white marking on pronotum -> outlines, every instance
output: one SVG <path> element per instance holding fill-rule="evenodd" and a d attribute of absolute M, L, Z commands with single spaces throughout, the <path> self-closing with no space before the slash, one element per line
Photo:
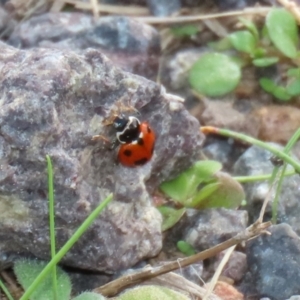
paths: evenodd
<path fill-rule="evenodd" d="M 140 122 L 136 117 L 130 116 L 129 115 L 127 125 L 125 127 L 122 132 L 118 132 L 117 131 L 116 136 L 118 140 L 121 144 L 125 144 L 127 143 L 120 140 L 120 136 L 124 134 L 126 131 L 127 130 L 129 129 L 132 124 L 134 124 L 135 127 L 139 125 L 140 123 Z M 137 142 L 136 140 L 136 143 L 132 142 L 132 144 L 136 144 Z"/>
<path fill-rule="evenodd" d="M 135 144 L 133 145 L 138 144 L 139 140 L 142 140 L 144 135 L 143 136 L 143 132 L 142 131 L 139 135 L 138 139 L 131 142 L 131 144 Z"/>

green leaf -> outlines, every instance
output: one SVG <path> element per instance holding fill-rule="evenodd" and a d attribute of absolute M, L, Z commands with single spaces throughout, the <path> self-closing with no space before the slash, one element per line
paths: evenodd
<path fill-rule="evenodd" d="M 267 54 L 267 50 L 263 48 L 259 47 L 257 47 L 252 54 L 252 57 L 255 58 L 262 58 Z"/>
<path fill-rule="evenodd" d="M 212 160 L 203 160 L 201 161 L 197 161 L 189 170 L 188 168 L 188 172 L 191 176 L 193 175 L 201 179 L 201 182 L 209 179 L 219 171 L 222 169 L 222 165 L 220 162 Z M 198 183 L 197 186 L 199 185 Z"/>
<path fill-rule="evenodd" d="M 238 51 L 245 52 L 249 54 L 251 54 L 254 52 L 256 45 L 256 40 L 252 33 L 251 33 L 248 31 L 238 31 L 229 35 L 230 40 L 234 48 Z"/>
<path fill-rule="evenodd" d="M 267 92 L 272 94 L 274 89 L 277 87 L 275 83 L 271 80 L 267 78 L 261 78 L 259 81 L 261 87 Z"/>
<path fill-rule="evenodd" d="M 186 210 L 185 208 L 177 209 L 171 207 L 165 206 L 161 206 L 157 208 L 163 216 L 162 231 L 165 231 L 171 228 L 181 219 L 184 214 Z"/>
<path fill-rule="evenodd" d="M 234 89 L 238 84 L 240 80 L 241 76 L 241 70 L 239 65 L 235 62 L 228 56 L 223 54 L 217 53 L 207 53 L 202 56 L 193 66 L 190 71 L 189 76 L 189 81 L 192 87 L 198 92 L 208 96 L 215 97 L 222 96 L 228 93 Z"/>
<path fill-rule="evenodd" d="M 299 77 L 300 79 L 300 68 L 291 68 L 287 71 L 287 75 L 290 77 Z"/>
<path fill-rule="evenodd" d="M 118 300 L 169 300 L 190 300 L 190 298 L 189 298 L 183 294 L 180 293 L 165 287 L 152 285 L 144 285 L 146 286 L 141 286 L 127 290 L 127 291 L 115 299 Z"/>
<path fill-rule="evenodd" d="M 185 171 L 180 175 L 176 178 L 170 181 L 162 183 L 160 189 L 167 195 L 174 200 L 179 202 L 183 204 L 189 198 L 195 193 L 200 183 L 208 179 L 223 167 L 219 162 L 208 160 L 204 161 L 199 161 L 195 163 L 192 167 Z"/>
<path fill-rule="evenodd" d="M 85 292 L 83 293 L 78 296 L 74 298 L 71 299 L 73 300 L 105 300 L 106 298 L 99 294 L 91 292 Z"/>
<path fill-rule="evenodd" d="M 261 87 L 267 92 L 271 94 L 278 99 L 283 101 L 287 101 L 291 99 L 291 96 L 287 91 L 285 87 L 276 85 L 273 81 L 267 78 L 261 78 L 259 81 Z"/>
<path fill-rule="evenodd" d="M 188 205 L 188 207 L 197 208 L 201 206 L 200 203 L 206 199 L 220 187 L 220 183 L 219 182 L 216 182 L 208 184 L 201 189 L 191 200 Z"/>
<path fill-rule="evenodd" d="M 266 57 L 264 58 L 259 58 L 255 59 L 252 61 L 253 65 L 254 65 L 258 67 L 266 67 L 274 64 L 278 62 L 279 60 L 279 58 L 277 57 Z"/>
<path fill-rule="evenodd" d="M 177 247 L 179 250 L 181 252 L 187 256 L 190 256 L 195 254 L 196 252 L 193 247 L 193 246 L 188 243 L 184 241 L 178 241 L 177 243 Z"/>
<path fill-rule="evenodd" d="M 297 24 L 292 14 L 286 10 L 282 8 L 273 8 L 268 14 L 266 18 L 266 24 L 270 38 L 273 43 L 276 47 L 279 50 L 286 56 L 290 58 L 294 58 L 297 56 L 298 34 L 298 29 Z"/>
<path fill-rule="evenodd" d="M 284 101 L 287 101 L 291 99 L 291 95 L 289 94 L 288 93 L 285 87 L 281 86 L 278 86 L 274 89 L 273 94 L 277 99 Z"/>
<path fill-rule="evenodd" d="M 14 271 L 16 275 L 19 282 L 25 290 L 27 289 L 44 268 L 47 264 L 44 262 L 33 260 L 17 260 L 14 265 Z M 30 298 L 32 300 L 53 300 L 53 291 L 52 276 L 50 273 L 35 290 L 32 294 Z M 70 299 L 71 291 L 71 283 L 68 275 L 57 266 L 57 279 L 58 295 L 60 296 L 59 300 L 66 300 Z"/>
<path fill-rule="evenodd" d="M 261 32 L 262 37 L 260 41 L 261 42 L 263 46 L 270 46 L 271 44 L 271 40 L 269 34 L 268 29 L 266 25 L 264 25 Z"/>
<path fill-rule="evenodd" d="M 212 42 L 208 43 L 208 46 L 214 50 L 217 51 L 225 51 L 231 49 L 232 49 L 232 45 L 229 37 L 227 36 L 216 42 Z"/>
<path fill-rule="evenodd" d="M 223 172 L 218 172 L 216 176 L 218 186 L 214 186 L 215 183 L 207 189 L 211 191 L 209 191 L 208 196 L 202 199 L 201 202 L 198 202 L 197 209 L 203 209 L 215 207 L 221 207 L 233 209 L 239 207 L 243 199 L 245 199 L 245 194 L 243 189 L 241 185 L 236 181 L 228 174 Z"/>
<path fill-rule="evenodd" d="M 197 34 L 199 32 L 199 28 L 197 26 L 190 24 L 189 25 L 185 25 L 173 27 L 171 28 L 171 32 L 172 32 L 174 36 L 179 37 L 188 37 Z"/>
<path fill-rule="evenodd" d="M 255 24 L 251 21 L 242 17 L 240 17 L 239 20 L 248 30 L 252 33 L 256 40 L 257 42 L 259 39 L 259 33 L 257 28 Z"/>
<path fill-rule="evenodd" d="M 297 78 L 295 79 L 288 84 L 286 88 L 286 91 L 289 95 L 294 96 L 300 95 L 300 78 Z"/>
<path fill-rule="evenodd" d="M 189 177 L 186 173 L 183 173 L 176 178 L 170 181 L 162 183 L 160 187 L 161 190 L 168 196 L 174 200 L 182 203 L 187 199 L 190 192 Z"/>

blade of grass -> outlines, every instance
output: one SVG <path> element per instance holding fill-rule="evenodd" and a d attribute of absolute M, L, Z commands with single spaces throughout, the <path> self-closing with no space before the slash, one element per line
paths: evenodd
<path fill-rule="evenodd" d="M 88 217 L 77 230 L 73 235 L 51 260 L 39 275 L 34 281 L 29 288 L 28 288 L 20 299 L 21 300 L 27 300 L 33 292 L 34 290 L 45 277 L 52 269 L 63 257 L 70 249 L 87 229 L 108 204 L 112 200 L 113 196 L 111 193 L 103 202 L 98 205 L 98 206 Z"/>
<path fill-rule="evenodd" d="M 278 185 L 277 184 L 274 200 L 272 206 L 272 220 L 273 224 L 276 224 L 277 222 L 277 216 L 279 197 L 280 193 L 283 182 L 285 172 L 287 167 L 287 163 L 285 162 L 283 165 L 279 178 Z M 299 139 L 300 137 L 300 128 L 298 128 L 298 129 L 293 135 L 288 142 L 283 151 L 284 153 L 289 154 L 292 148 Z"/>
<path fill-rule="evenodd" d="M 200 129 L 204 134 L 210 133 L 215 134 L 219 134 L 223 136 L 231 137 L 237 139 L 239 139 L 246 142 L 260 147 L 269 151 L 281 159 L 285 162 L 291 165 L 296 171 L 296 172 L 300 174 L 300 163 L 293 158 L 291 157 L 283 151 L 276 148 L 266 143 L 251 137 L 244 134 L 238 133 L 230 130 L 222 129 L 210 126 L 205 126 Z"/>
<path fill-rule="evenodd" d="M 289 153 L 292 148 L 299 139 L 300 137 L 300 128 L 298 128 L 298 129 L 293 135 L 290 139 L 286 146 L 285 145 L 284 152 Z"/>
<path fill-rule="evenodd" d="M 282 168 L 279 177 L 278 183 L 277 185 L 274 200 L 272 206 L 272 223 L 275 224 L 277 223 L 277 215 L 278 207 L 279 197 L 283 181 L 284 177 L 284 175 L 287 165 L 285 162 Z"/>
<path fill-rule="evenodd" d="M 252 182 L 263 181 L 268 180 L 272 178 L 273 174 L 265 174 L 261 175 L 245 176 L 236 176 L 232 178 L 240 183 L 248 183 Z M 292 171 L 288 171 L 284 173 L 285 178 L 286 177 L 295 175 L 296 173 L 293 169 Z"/>
<path fill-rule="evenodd" d="M 53 169 L 51 159 L 49 155 L 46 155 L 47 164 L 48 178 L 48 194 L 49 202 L 48 200 L 49 206 L 49 220 L 50 234 L 51 254 L 51 258 L 53 259 L 56 253 L 55 229 L 55 223 L 54 202 L 54 197 L 53 176 Z M 57 276 L 57 274 L 56 265 L 54 265 L 52 272 L 52 279 L 53 289 L 54 299 L 57 300 L 58 298 Z"/>
<path fill-rule="evenodd" d="M 1 288 L 8 299 L 9 300 L 14 300 L 14 299 L 7 288 L 6 287 L 4 283 L 3 283 L 1 279 L 0 280 L 0 288 Z"/>
<path fill-rule="evenodd" d="M 203 133 L 207 133 L 218 134 L 242 140 L 249 143 L 260 147 L 269 151 L 284 161 L 281 173 L 277 176 L 280 169 L 279 167 L 275 167 L 271 175 L 270 184 L 272 185 L 278 176 L 279 177 L 274 199 L 272 206 L 272 222 L 276 225 L 277 217 L 277 210 L 280 192 L 283 180 L 286 175 L 285 170 L 286 172 L 287 163 L 294 167 L 295 171 L 300 175 L 300 164 L 296 160 L 289 156 L 289 153 L 292 148 L 299 139 L 300 137 L 300 128 L 294 133 L 285 147 L 283 151 L 277 149 L 266 143 L 253 138 L 243 134 L 224 129 L 220 129 L 215 127 L 205 126 L 200 128 Z M 245 183 L 245 177 L 242 177 Z M 290 176 L 294 174 L 289 173 Z M 265 176 L 264 174 L 260 176 Z"/>
<path fill-rule="evenodd" d="M 255 8 L 249 8 L 237 11 L 231 11 L 223 13 L 209 14 L 188 15 L 188 16 L 182 15 L 184 16 L 176 16 L 158 17 L 150 16 L 142 17 L 138 17 L 134 18 L 139 21 L 144 22 L 151 24 L 176 24 L 185 23 L 198 22 L 202 20 L 219 18 L 235 16 L 249 15 L 266 14 L 270 11 L 271 7 L 257 7 Z"/>

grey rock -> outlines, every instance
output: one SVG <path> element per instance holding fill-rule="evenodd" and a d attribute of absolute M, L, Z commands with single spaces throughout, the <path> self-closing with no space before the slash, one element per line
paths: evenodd
<path fill-rule="evenodd" d="M 98 272 L 91 271 L 91 272 L 73 269 L 71 268 L 65 268 L 64 270 L 67 272 L 70 277 L 72 285 L 72 294 L 78 294 L 82 293 L 86 291 L 92 291 L 92 290 L 101 286 L 107 283 L 112 280 L 113 275 L 105 274 Z"/>
<path fill-rule="evenodd" d="M 217 100 L 211 101 L 206 101 L 205 109 L 199 118 L 202 124 L 216 127 L 227 128 L 234 131 L 241 132 L 245 133 L 254 137 L 258 135 L 259 129 L 259 123 L 257 117 L 242 110 L 236 107 L 234 102 L 230 100 L 229 101 L 221 100 Z"/>
<path fill-rule="evenodd" d="M 239 282 L 244 276 L 247 270 L 247 259 L 245 254 L 241 252 L 237 251 L 233 251 L 233 252 L 230 257 L 221 274 L 229 278 L 230 278 L 236 282 Z M 223 251 L 218 255 L 218 259 L 215 263 L 215 269 L 218 267 L 225 254 L 225 251 Z"/>
<path fill-rule="evenodd" d="M 174 240 L 182 239 L 192 245 L 197 251 L 201 251 L 207 249 L 232 237 L 246 228 L 248 220 L 248 215 L 246 211 L 232 210 L 221 208 L 216 209 L 207 209 L 199 211 L 190 209 L 187 212 L 187 216 L 180 221 L 172 230 L 172 236 L 174 236 Z"/>
<path fill-rule="evenodd" d="M 287 177 L 283 180 L 278 206 L 278 222 L 284 222 L 289 224 L 300 235 L 300 220 L 299 222 L 300 209 L 299 194 L 300 178 L 298 174 L 293 176 Z M 267 174 L 272 173 L 274 166 L 270 160 L 272 155 L 269 151 L 253 146 L 248 149 L 236 162 L 233 169 L 234 174 L 240 176 L 247 176 Z M 263 202 L 268 192 L 269 188 L 268 182 L 264 181 L 244 184 L 247 202 L 247 209 L 252 220 L 257 218 Z M 272 203 L 269 203 L 265 215 L 266 219 L 271 219 Z M 282 147 L 276 144 L 271 144 L 275 147 L 282 149 Z"/>
<path fill-rule="evenodd" d="M 245 7 L 254 5 L 256 1 L 250 0 L 214 0 L 217 6 L 218 5 L 220 9 L 225 10 L 236 9 L 240 9 L 245 8 Z"/>
<path fill-rule="evenodd" d="M 188 72 L 191 68 L 194 63 L 204 54 L 206 49 L 201 49 L 189 48 L 191 49 L 186 49 L 176 52 L 176 54 L 163 58 L 162 67 L 162 71 L 163 76 L 161 76 L 163 84 L 176 91 L 189 88 L 188 77 Z"/>
<path fill-rule="evenodd" d="M 249 242 L 248 241 L 246 252 L 248 265 L 252 276 L 252 280 L 257 292 L 258 297 L 268 297 L 273 300 L 279 300 L 286 299 L 292 296 L 300 293 L 300 275 L 299 271 L 300 265 L 300 239 L 288 224 L 279 224 L 268 229 L 271 233 L 271 235 L 263 235 Z"/>
<path fill-rule="evenodd" d="M 7 38 L 11 33 L 17 25 L 17 21 L 12 18 L 11 17 L 9 13 L 2 7 L 0 7 L 0 34 L 2 38 Z"/>
<path fill-rule="evenodd" d="M 75 34 L 91 28 L 95 25 L 95 21 L 91 15 L 80 13 L 74 13 L 63 12 L 59 13 L 47 13 L 33 17 L 19 24 L 12 33 L 7 42 L 17 48 L 27 48 L 38 47 L 46 41 L 51 42 L 58 42 L 71 37 Z"/>
<path fill-rule="evenodd" d="M 161 1 L 153 0 L 147 0 L 147 4 L 152 14 L 156 16 L 168 16 L 180 10 L 181 6 L 181 0 L 171 0 L 173 1 L 165 0 L 159 0 Z"/>
<path fill-rule="evenodd" d="M 33 256 L 47 260 L 50 256 L 48 218 L 47 179 L 45 155 L 50 155 L 54 164 L 55 206 L 57 249 L 61 248 L 67 240 L 97 205 L 113 191 L 114 199 L 63 259 L 63 264 L 73 267 L 110 272 L 131 266 L 143 259 L 157 254 L 162 246 L 160 213 L 152 206 L 150 194 L 165 180 L 176 176 L 199 158 L 200 150 L 204 137 L 199 131 L 199 122 L 189 114 L 177 97 L 165 93 L 160 86 L 144 78 L 123 71 L 115 66 L 103 55 L 99 51 L 90 49 L 80 54 L 68 50 L 46 49 L 19 50 L 2 43 L 0 57 L 0 137 L 1 170 L 0 179 L 0 259 L 5 258 L 5 264 L 12 253 L 24 256 Z M 152 160 L 145 165 L 134 169 L 123 167 L 116 162 L 116 151 L 107 150 L 107 145 L 102 142 L 91 142 L 91 137 L 96 134 L 101 134 L 112 140 L 115 134 L 110 126 L 104 126 L 102 121 L 109 117 L 117 107 L 117 101 L 130 104 L 139 110 L 141 120 L 147 120 L 153 128 L 157 136 L 155 151 Z"/>
<path fill-rule="evenodd" d="M 122 68 L 127 71 L 143 76 L 149 79 L 155 80 L 158 73 L 160 50 L 160 41 L 158 32 L 152 27 L 146 24 L 124 17 L 102 17 L 95 22 L 91 16 L 78 13 L 48 13 L 23 22 L 13 33 L 8 42 L 12 45 L 21 48 L 41 47 L 52 48 L 67 49 L 80 52 L 88 48 L 93 48 L 99 50 L 114 62 L 114 64 Z"/>
<path fill-rule="evenodd" d="M 224 170 L 228 171 L 232 169 L 233 165 L 235 162 L 237 157 L 238 157 L 245 151 L 244 147 L 241 146 L 236 143 L 231 139 L 221 139 L 218 137 L 212 137 L 212 136 L 207 138 L 204 146 L 203 147 L 203 152 L 205 156 L 209 159 L 216 160 L 222 163 L 223 169 Z"/>
<path fill-rule="evenodd" d="M 203 262 L 201 261 L 202 262 L 192 264 L 186 267 L 178 269 L 179 270 L 174 271 L 174 272 L 188 280 L 197 284 L 201 284 L 201 280 L 203 271 Z M 180 262 L 180 259 L 179 260 Z"/>

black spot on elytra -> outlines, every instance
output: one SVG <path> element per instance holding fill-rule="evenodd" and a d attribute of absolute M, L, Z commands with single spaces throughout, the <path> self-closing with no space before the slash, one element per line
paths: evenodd
<path fill-rule="evenodd" d="M 132 151 L 131 151 L 127 149 L 123 151 L 123 154 L 128 157 L 130 157 L 132 155 Z"/>
<path fill-rule="evenodd" d="M 146 163 L 148 160 L 147 158 L 142 158 L 142 159 L 135 161 L 134 164 L 138 166 L 138 165 L 142 165 Z"/>
<path fill-rule="evenodd" d="M 144 145 L 144 140 L 139 138 L 137 142 L 139 146 L 140 144 L 141 146 Z"/>

